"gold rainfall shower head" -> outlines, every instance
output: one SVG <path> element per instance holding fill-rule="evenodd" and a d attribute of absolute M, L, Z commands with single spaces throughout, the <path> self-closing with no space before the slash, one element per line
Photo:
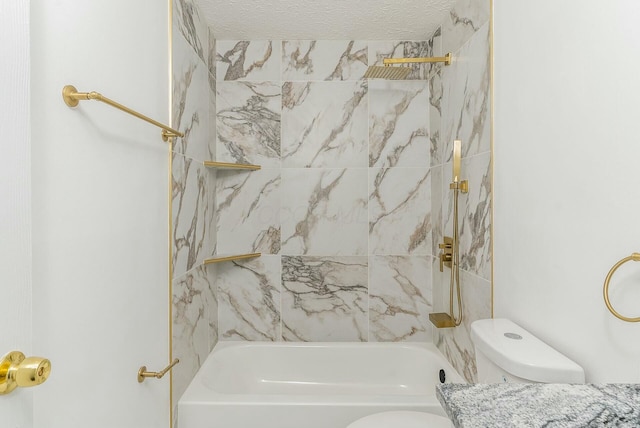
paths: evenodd
<path fill-rule="evenodd" d="M 447 53 L 444 57 L 405 58 L 385 58 L 383 61 L 384 66 L 370 66 L 365 73 L 364 78 L 375 79 L 398 80 L 405 80 L 412 69 L 409 67 L 391 67 L 392 64 L 428 63 L 433 63 L 442 62 L 446 65 L 451 65 L 451 54 Z"/>

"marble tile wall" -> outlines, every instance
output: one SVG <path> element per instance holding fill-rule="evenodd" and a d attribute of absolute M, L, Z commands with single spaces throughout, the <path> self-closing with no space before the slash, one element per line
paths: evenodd
<path fill-rule="evenodd" d="M 489 1 L 460 0 L 440 30 L 428 41 L 216 41 L 203 23 L 196 6 L 189 0 L 174 1 L 173 62 L 173 125 L 186 133 L 173 148 L 173 353 L 183 361 L 174 372 L 174 405 L 217 340 L 316 341 L 433 341 L 470 382 L 476 379 L 475 358 L 469 335 L 470 321 L 491 316 L 491 264 L 490 241 L 491 213 L 489 89 Z M 433 331 L 427 314 L 448 307 L 448 274 L 438 272 L 437 245 L 452 228 L 452 204 L 450 192 L 451 140 L 463 139 L 463 173 L 470 182 L 470 193 L 459 199 L 465 323 L 457 329 Z M 451 50 L 455 57 L 453 66 L 416 65 L 407 81 L 393 82 L 362 79 L 368 65 L 379 64 L 386 57 L 440 55 Z M 200 264 L 211 253 L 240 253 L 262 251 L 263 257 L 204 268 Z M 204 159 L 263 165 L 260 171 L 209 171 L 201 165 Z"/>
<path fill-rule="evenodd" d="M 204 22 L 196 5 L 190 0 L 173 0 L 172 56 L 172 126 L 185 134 L 184 138 L 177 138 L 172 146 L 171 196 L 172 228 L 172 356 L 180 359 L 180 363 L 172 370 L 172 381 L 174 426 L 177 415 L 177 402 L 218 339 L 218 292 L 215 280 L 215 267 L 203 267 L 202 261 L 215 251 L 216 235 L 214 210 L 216 203 L 216 173 L 203 166 L 203 160 L 215 160 L 216 82 L 215 40 Z"/>
<path fill-rule="evenodd" d="M 262 170 L 251 172 L 237 171 L 217 172 L 216 193 L 217 252 L 224 253 L 262 252 L 262 258 L 218 267 L 219 340 L 316 341 L 432 341 L 432 330 L 427 316 L 432 307 L 432 155 L 435 138 L 429 124 L 431 107 L 430 77 L 439 70 L 429 65 L 415 65 L 409 80 L 392 82 L 362 79 L 367 68 L 387 57 L 428 56 L 433 52 L 433 41 L 218 41 L 217 46 L 216 156 L 219 161 L 261 164 Z"/>
<path fill-rule="evenodd" d="M 462 142 L 462 179 L 469 180 L 469 193 L 459 196 L 459 217 L 462 301 L 464 322 L 461 326 L 450 329 L 434 329 L 434 342 L 461 374 L 470 382 L 477 380 L 474 348 L 470 338 L 470 325 L 475 319 L 491 318 L 491 202 L 491 152 L 489 23 L 490 13 L 490 0 L 459 0 L 432 40 L 432 45 L 438 54 L 452 52 L 454 59 L 453 65 L 447 67 L 439 66 L 433 71 L 429 81 L 430 94 L 431 154 L 431 207 L 433 226 L 433 253 L 438 254 L 437 246 L 444 235 L 453 236 L 453 192 L 448 188 L 452 178 L 452 141 L 459 138 Z M 436 312 L 447 311 L 449 306 L 450 269 L 440 274 L 438 260 L 434 259 L 432 274 L 434 308 Z"/>

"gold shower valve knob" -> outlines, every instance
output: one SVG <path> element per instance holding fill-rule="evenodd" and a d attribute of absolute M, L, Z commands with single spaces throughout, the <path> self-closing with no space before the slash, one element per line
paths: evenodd
<path fill-rule="evenodd" d="M 17 387 L 28 387 L 40 385 L 47 380 L 51 371 L 51 364 L 49 360 L 41 357 L 32 357 L 26 358 L 22 352 L 14 351 L 5 355 L 0 361 L 0 395 L 11 393 Z"/>

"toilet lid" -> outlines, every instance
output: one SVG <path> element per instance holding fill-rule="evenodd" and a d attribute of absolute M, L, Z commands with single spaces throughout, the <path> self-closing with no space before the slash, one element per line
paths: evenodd
<path fill-rule="evenodd" d="M 357 420 L 346 428 L 387 428 L 391 427 L 414 428 L 452 428 L 451 421 L 444 417 L 429 413 L 412 411 L 389 411 L 370 415 Z"/>

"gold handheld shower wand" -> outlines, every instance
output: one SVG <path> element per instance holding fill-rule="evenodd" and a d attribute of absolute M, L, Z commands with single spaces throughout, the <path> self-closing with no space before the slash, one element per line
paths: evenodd
<path fill-rule="evenodd" d="M 453 180 L 449 187 L 454 191 L 453 206 L 454 204 L 453 217 L 453 238 L 448 237 L 444 237 L 444 243 L 438 246 L 443 250 L 440 256 L 440 271 L 443 271 L 443 266 L 447 266 L 451 268 L 450 284 L 449 291 L 449 313 L 433 313 L 429 314 L 430 321 L 438 328 L 442 328 L 455 327 L 461 324 L 463 316 L 459 271 L 460 267 L 459 258 L 459 239 L 458 216 L 458 197 L 460 192 L 464 193 L 468 193 L 468 180 L 460 181 L 461 147 L 461 140 L 454 141 L 453 162 Z M 454 288 L 456 289 L 458 312 L 458 316 L 454 316 Z"/>

